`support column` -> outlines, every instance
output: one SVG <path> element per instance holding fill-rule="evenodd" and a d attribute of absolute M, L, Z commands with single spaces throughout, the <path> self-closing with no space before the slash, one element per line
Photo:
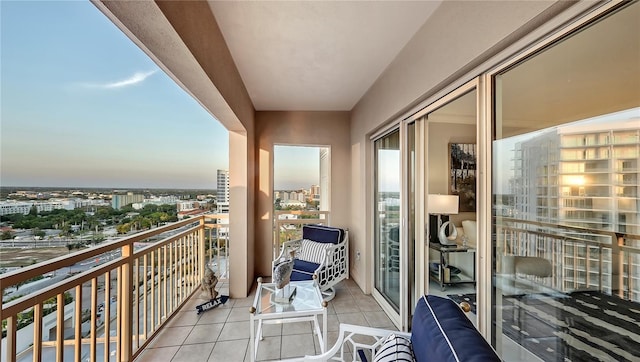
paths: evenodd
<path fill-rule="evenodd" d="M 253 142 L 251 142 L 246 132 L 239 132 L 229 131 L 229 173 L 230 193 L 229 234 L 230 239 L 229 252 L 229 275 L 230 284 L 229 289 L 231 298 L 243 298 L 247 296 L 254 280 L 254 257 L 255 243 L 253 234 L 254 222 L 253 209 L 254 191 L 254 174 L 253 170 L 254 164 Z"/>

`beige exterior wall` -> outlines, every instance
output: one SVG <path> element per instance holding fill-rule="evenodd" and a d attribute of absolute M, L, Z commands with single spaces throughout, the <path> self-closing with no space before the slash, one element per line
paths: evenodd
<path fill-rule="evenodd" d="M 271 276 L 273 221 L 273 145 L 300 145 L 329 146 L 331 151 L 331 179 L 330 222 L 332 226 L 350 228 L 349 222 L 351 210 L 349 196 L 351 192 L 348 180 L 351 174 L 350 166 L 351 162 L 349 112 L 268 112 L 256 112 L 256 169 L 257 181 L 256 196 L 257 200 L 255 222 L 255 275 L 260 276 Z"/>
<path fill-rule="evenodd" d="M 459 85 L 480 74 L 466 74 L 540 24 L 547 9 L 554 5 L 555 1 L 519 1 L 515 2 L 499 1 L 464 2 L 446 1 L 439 7 L 353 109 L 351 120 L 351 208 L 352 212 L 350 225 L 352 248 L 360 250 L 367 258 L 352 269 L 352 277 L 365 292 L 372 292 L 372 251 L 373 229 L 371 224 L 372 214 L 372 153 L 370 137 L 375 131 L 390 122 L 397 120 L 415 106 L 430 99 L 434 101 L 439 92 L 455 83 Z M 442 29 L 448 29 L 444 35 Z"/>

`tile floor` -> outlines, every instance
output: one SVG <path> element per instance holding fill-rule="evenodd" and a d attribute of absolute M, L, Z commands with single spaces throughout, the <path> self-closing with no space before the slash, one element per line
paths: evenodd
<path fill-rule="evenodd" d="M 138 362 L 155 362 L 168 361 L 177 362 L 200 361 L 250 361 L 250 350 L 249 309 L 253 302 L 254 294 L 245 299 L 231 299 L 224 305 L 198 315 L 195 311 L 195 306 L 206 301 L 197 293 L 167 325 L 136 360 Z M 345 280 L 337 286 L 335 298 L 329 303 L 327 312 L 328 316 L 328 346 L 332 346 L 337 338 L 340 323 L 346 323 L 391 329 L 396 329 L 392 323 L 372 296 L 364 294 L 353 280 Z M 281 325 L 267 325 L 263 327 L 264 340 L 259 343 L 257 361 L 277 360 L 320 353 L 320 347 L 312 331 L 311 321 Z M 224 286 L 219 289 L 224 295 L 226 291 Z"/>

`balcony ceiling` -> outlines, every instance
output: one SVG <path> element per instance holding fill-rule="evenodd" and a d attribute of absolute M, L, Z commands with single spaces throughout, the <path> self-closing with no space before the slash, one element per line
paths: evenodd
<path fill-rule="evenodd" d="M 351 110 L 442 1 L 322 1 L 300 2 L 278 1 L 208 1 L 254 106 L 256 110 Z"/>

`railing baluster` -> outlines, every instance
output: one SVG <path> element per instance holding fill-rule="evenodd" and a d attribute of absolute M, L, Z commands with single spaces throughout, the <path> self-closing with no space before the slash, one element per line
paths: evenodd
<path fill-rule="evenodd" d="M 74 335 L 75 333 L 74 357 L 74 361 L 80 362 L 81 358 L 82 346 L 82 290 L 82 284 L 75 287 L 75 298 L 76 296 L 75 305 L 75 328 Z"/>
<path fill-rule="evenodd" d="M 155 281 L 156 277 L 155 258 L 155 251 L 150 253 L 151 273 L 151 278 L 150 282 L 151 284 L 150 295 L 150 299 L 151 328 L 152 332 L 156 330 L 156 310 L 155 306 L 156 302 L 155 291 Z"/>
<path fill-rule="evenodd" d="M 632 288 L 631 290 L 632 282 L 632 262 L 631 253 L 627 252 L 626 251 L 627 257 L 627 294 L 628 298 L 631 298 L 632 294 Z"/>
<path fill-rule="evenodd" d="M 184 274 L 185 269 L 184 262 L 185 262 L 184 253 L 184 246 L 183 248 L 184 236 L 179 239 L 178 247 L 178 251 L 179 259 L 178 263 L 180 268 L 180 274 L 179 285 L 180 289 L 179 296 L 179 304 L 182 302 L 184 293 L 185 285 L 185 272 Z"/>
<path fill-rule="evenodd" d="M 110 339 L 111 317 L 111 308 L 110 304 L 111 292 L 111 270 L 107 270 L 103 277 L 105 281 L 104 284 L 104 293 L 105 297 L 104 304 L 104 311 L 105 315 L 104 322 L 104 335 L 105 333 L 104 342 L 104 362 L 109 361 L 110 351 L 110 345 L 111 337 Z"/>
<path fill-rule="evenodd" d="M 146 342 L 148 334 L 148 325 L 147 320 L 148 316 L 147 312 L 148 308 L 148 301 L 147 297 L 148 291 L 147 293 L 148 287 L 147 282 L 149 278 L 148 262 L 147 259 L 148 255 L 144 253 L 143 260 L 144 275 L 143 278 L 143 309 L 142 307 L 143 313 L 143 338 Z"/>
<path fill-rule="evenodd" d="M 43 303 L 39 303 L 34 306 L 34 320 L 33 347 L 33 361 L 38 362 L 42 360 L 42 351 L 43 329 L 42 321 L 43 317 Z"/>
<path fill-rule="evenodd" d="M 175 277 L 174 248 L 174 242 L 169 244 L 169 262 L 170 266 L 169 277 L 169 296 L 170 306 L 171 310 L 174 310 L 175 292 Z"/>
<path fill-rule="evenodd" d="M 590 272 L 590 267 L 589 262 L 591 253 L 590 252 L 590 247 L 588 246 L 586 247 L 585 258 L 585 263 L 586 283 L 586 288 L 589 289 L 590 287 L 590 279 L 591 281 Z"/>
<path fill-rule="evenodd" d="M 64 292 L 57 295 L 57 311 L 56 340 L 56 361 L 64 361 L 64 312 L 65 308 L 64 299 Z"/>
<path fill-rule="evenodd" d="M 97 327 L 97 317 L 98 309 L 97 302 L 98 296 L 97 279 L 93 278 L 91 281 L 91 304 L 90 308 L 91 312 L 90 341 L 90 361 L 96 361 L 97 354 L 96 349 Z"/>
<path fill-rule="evenodd" d="M 206 259 L 205 256 L 205 229 L 202 229 L 198 231 L 198 244 L 199 250 L 198 248 L 199 256 L 199 276 L 201 279 L 204 275 Z M 200 226 L 204 226 L 204 220 L 203 218 L 200 222 Z M 219 276 L 219 273 L 215 274 Z"/>
<path fill-rule="evenodd" d="M 13 316 L 6 317 L 7 323 L 6 328 L 7 332 L 6 341 L 6 347 L 7 361 L 15 362 L 17 353 L 16 349 L 17 325 L 17 318 Z"/>
<path fill-rule="evenodd" d="M 123 280 L 122 266 L 117 268 L 116 291 L 116 312 L 118 316 L 116 326 L 116 355 L 118 358 L 122 358 L 122 333 L 123 325 L 124 321 L 120 317 L 123 311 L 121 300 L 122 288 L 122 278 Z"/>
<path fill-rule="evenodd" d="M 133 304 L 135 311 L 132 323 L 135 324 L 135 334 L 134 332 L 135 340 L 135 348 L 136 350 L 140 348 L 140 285 L 140 265 L 139 258 L 135 258 L 134 263 L 134 282 L 132 288 L 135 292 L 133 295 Z"/>
<path fill-rule="evenodd" d="M 166 319 L 169 313 L 168 310 L 168 305 L 169 291 L 167 287 L 168 282 L 167 275 L 168 266 L 167 253 L 167 246 L 162 247 L 163 255 L 163 269 L 162 267 L 163 275 L 163 291 L 164 291 L 162 300 L 163 306 L 163 313 Z"/>
<path fill-rule="evenodd" d="M 128 243 L 122 247 L 122 257 L 127 260 L 121 267 L 122 274 L 121 276 L 121 288 L 119 288 L 119 305 L 121 306 L 120 315 L 121 327 L 120 331 L 121 335 L 121 357 L 123 361 L 130 361 L 132 354 L 132 309 L 133 307 L 131 298 L 132 292 L 133 276 L 132 272 L 133 258 L 133 243 Z"/>
<path fill-rule="evenodd" d="M 163 318 L 161 305 L 162 299 L 162 281 L 161 258 L 161 250 L 157 248 L 154 252 L 155 255 L 156 253 L 155 270 L 157 274 L 157 277 L 155 281 L 156 287 L 156 293 L 157 293 L 155 306 L 157 315 L 157 326 L 160 326 L 164 320 Z"/>

